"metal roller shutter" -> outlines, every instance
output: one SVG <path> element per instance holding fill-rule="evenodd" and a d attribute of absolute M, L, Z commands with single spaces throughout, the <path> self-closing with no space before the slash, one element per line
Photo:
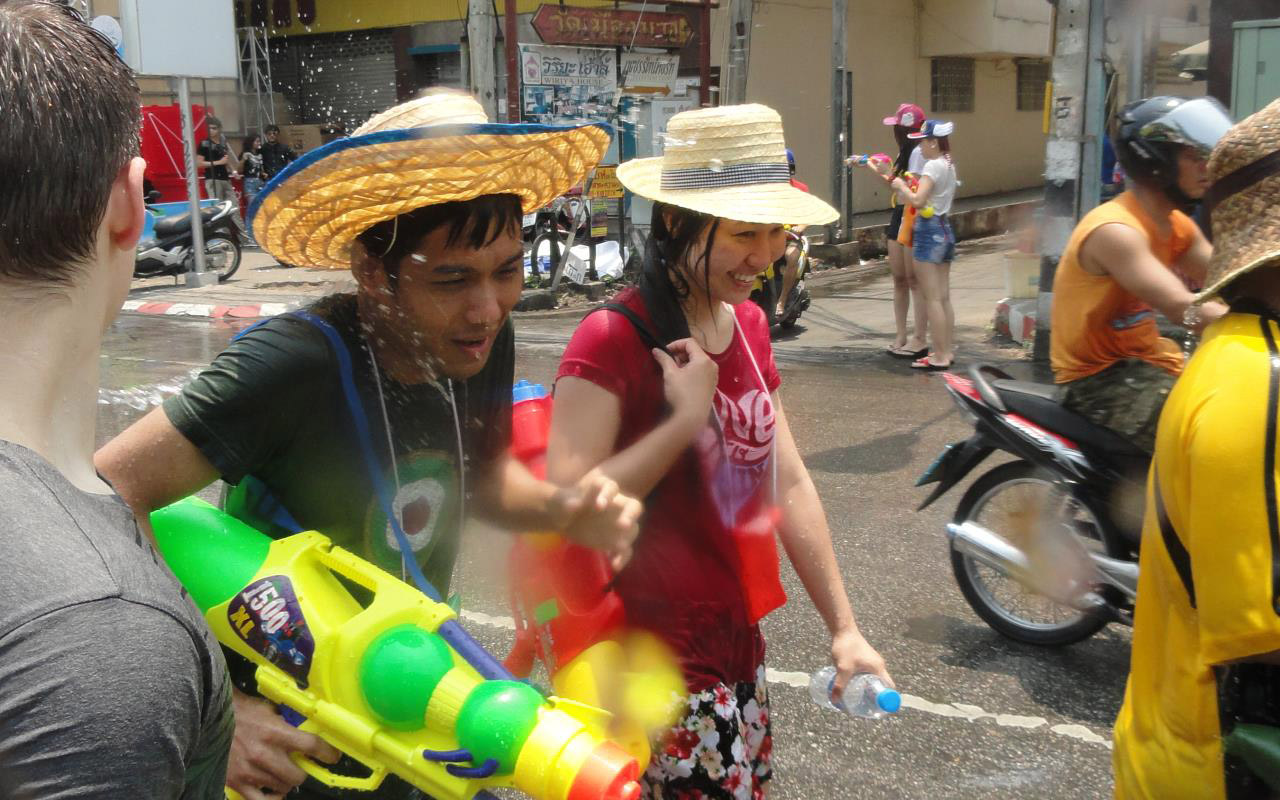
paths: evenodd
<path fill-rule="evenodd" d="M 289 98 L 298 110 L 299 122 L 330 126 L 349 133 L 374 114 L 394 105 L 396 101 L 395 63 L 391 29 L 383 29 L 272 40 L 271 47 L 273 84 Z"/>

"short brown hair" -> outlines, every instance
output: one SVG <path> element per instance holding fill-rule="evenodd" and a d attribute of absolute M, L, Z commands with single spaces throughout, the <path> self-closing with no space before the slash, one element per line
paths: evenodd
<path fill-rule="evenodd" d="M 111 186 L 120 170 L 139 152 L 140 96 L 134 76 L 105 38 L 87 25 L 74 10 L 47 0 L 0 0 L 0 106 L 5 116 L 0 128 L 0 277 L 66 285 L 74 278 L 78 269 L 92 258 L 98 228 L 106 210 Z"/>

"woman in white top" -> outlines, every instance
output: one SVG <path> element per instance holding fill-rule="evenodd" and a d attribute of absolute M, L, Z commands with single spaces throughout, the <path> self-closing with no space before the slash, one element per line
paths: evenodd
<path fill-rule="evenodd" d="M 950 267 L 955 255 L 955 237 L 948 218 L 957 185 L 956 171 L 950 153 L 949 136 L 954 130 L 954 123 L 927 119 L 919 132 L 909 134 L 909 138 L 921 140 L 920 151 L 926 160 L 917 190 L 913 192 L 905 180 L 892 174 L 892 165 L 876 162 L 874 167 L 903 201 L 911 204 L 918 212 L 913 234 L 914 271 L 924 298 L 933 352 L 914 361 L 911 367 L 926 370 L 943 370 L 951 368 L 954 358 L 953 339 L 954 315 L 949 292 Z"/>

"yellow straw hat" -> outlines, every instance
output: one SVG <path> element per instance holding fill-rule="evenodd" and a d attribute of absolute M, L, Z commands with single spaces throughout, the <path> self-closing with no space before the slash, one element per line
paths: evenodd
<path fill-rule="evenodd" d="M 1206 209 L 1209 213 L 1214 247 L 1206 278 L 1206 288 L 1196 298 L 1201 303 L 1218 295 L 1225 286 L 1245 273 L 1263 266 L 1280 266 L 1280 99 L 1276 101 L 1232 127 L 1219 141 L 1210 156 L 1209 169 L 1212 185 L 1205 199 Z"/>
<path fill-rule="evenodd" d="M 620 182 L 629 190 L 648 199 L 746 223 L 824 225 L 839 219 L 839 212 L 821 199 L 791 185 L 781 118 L 776 111 L 764 105 L 750 104 L 693 110 L 673 115 L 668 124 L 663 156 L 633 160 L 620 165 L 617 172 Z"/>
<path fill-rule="evenodd" d="M 606 152 L 613 130 L 603 123 L 574 126 L 489 123 L 482 106 L 470 95 L 454 92 L 432 94 L 398 105 L 372 118 L 348 137 L 334 141 L 300 157 L 276 175 L 256 198 L 248 212 L 250 228 L 263 249 L 287 264 L 337 269 L 350 268 L 350 247 L 356 236 L 376 224 L 424 206 L 497 194 L 517 194 L 526 213 L 542 207 L 580 182 Z"/>

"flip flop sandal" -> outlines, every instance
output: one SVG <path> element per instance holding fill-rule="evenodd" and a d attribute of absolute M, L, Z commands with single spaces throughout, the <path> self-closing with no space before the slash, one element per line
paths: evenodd
<path fill-rule="evenodd" d="M 912 362 L 911 368 L 926 371 L 943 371 L 950 370 L 952 366 L 951 364 L 944 365 L 934 364 L 925 356 Z"/>
<path fill-rule="evenodd" d="M 917 360 L 929 355 L 928 347 L 913 351 L 902 348 L 896 348 L 888 351 L 892 357 L 908 360 Z"/>

